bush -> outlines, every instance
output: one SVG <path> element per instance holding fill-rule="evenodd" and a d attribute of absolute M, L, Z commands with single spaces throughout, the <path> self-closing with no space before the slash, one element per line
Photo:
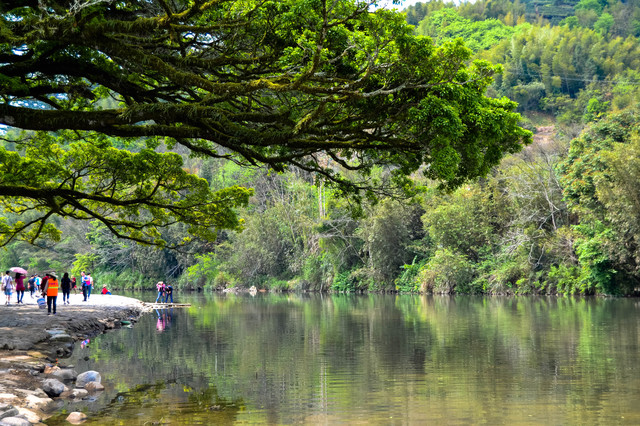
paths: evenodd
<path fill-rule="evenodd" d="M 551 267 L 544 285 L 548 293 L 554 294 L 562 294 L 566 295 L 573 294 L 580 292 L 578 286 L 580 274 L 580 268 L 576 266 L 569 266 L 562 264 Z"/>
<path fill-rule="evenodd" d="M 99 292 L 104 285 L 110 290 L 137 290 L 153 288 L 155 283 L 150 283 L 148 277 L 138 272 L 133 272 L 128 270 L 119 272 L 111 271 L 103 272 L 99 270 L 95 272 L 91 271 L 91 274 L 94 279 L 94 285 L 93 292 Z M 78 289 L 81 290 L 80 276 L 76 276 Z"/>
<path fill-rule="evenodd" d="M 397 291 L 404 292 L 415 292 L 420 290 L 420 284 L 417 278 L 421 270 L 424 266 L 426 262 L 426 259 L 416 263 L 416 259 L 415 257 L 410 265 L 403 265 L 402 267 L 403 271 L 399 277 L 395 281 L 395 287 Z"/>
<path fill-rule="evenodd" d="M 428 261 L 418 275 L 421 291 L 429 293 L 439 293 L 450 294 L 455 292 L 462 293 L 473 292 L 472 282 L 475 274 L 475 270 L 473 264 L 469 262 L 465 256 L 447 249 L 437 250 L 433 258 Z"/>
<path fill-rule="evenodd" d="M 528 262 L 517 259 L 507 259 L 507 260 L 499 264 L 491 271 L 491 275 L 488 279 L 489 286 L 487 290 L 491 293 L 499 294 L 512 293 L 517 289 L 518 283 L 523 286 L 525 280 L 530 276 L 530 266 Z"/>
<path fill-rule="evenodd" d="M 364 268 L 360 268 L 353 270 L 340 273 L 335 275 L 331 289 L 335 291 L 344 292 L 351 292 L 368 290 L 373 291 L 379 290 L 375 282 L 371 277 L 371 271 Z"/>

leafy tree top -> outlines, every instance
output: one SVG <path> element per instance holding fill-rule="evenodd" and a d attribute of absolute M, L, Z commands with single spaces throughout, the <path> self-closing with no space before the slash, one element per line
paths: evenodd
<path fill-rule="evenodd" d="M 59 136 L 54 148 L 69 152 L 64 131 L 72 131 L 75 138 L 99 149 L 86 149 L 102 159 L 105 153 L 104 136 L 128 140 L 145 140 L 151 150 L 161 144 L 186 147 L 192 154 L 226 159 L 248 166 L 265 164 L 279 171 L 291 166 L 313 172 L 353 195 L 375 186 L 370 171 L 381 168 L 388 170 L 396 187 L 407 185 L 407 176 L 418 170 L 449 188 L 486 173 L 506 153 L 514 152 L 531 139 L 529 132 L 519 128 L 513 102 L 483 95 L 498 68 L 480 60 L 469 65 L 470 52 L 459 40 L 437 47 L 429 38 L 415 37 L 401 14 L 382 9 L 372 13 L 368 1 L 277 0 L 143 0 L 125 1 L 103 0 L 7 0 L 0 5 L 0 123 L 15 128 L 38 132 L 16 161 L 34 160 L 41 150 L 53 149 L 48 137 Z M 46 182 L 10 179 L 3 170 L 0 174 L 0 196 L 11 197 L 10 204 L 18 192 L 26 204 L 40 195 L 20 190 L 33 184 L 36 190 L 46 186 L 50 197 L 62 197 L 72 184 L 58 176 Z M 120 215 L 135 225 L 135 212 L 106 211 L 97 215 L 100 221 Z M 98 189 L 95 184 L 64 199 L 86 199 Z M 113 198 L 130 197 L 132 189 L 114 186 Z M 48 201 L 32 209 L 60 215 Z M 88 183 L 94 169 L 72 181 Z M 173 192 L 162 195 L 167 207 L 173 206 Z M 156 207 L 139 205 L 151 218 Z M 187 191 L 174 197 L 180 203 Z M 104 206 L 118 205 L 104 198 Z M 40 159 L 44 168 L 51 159 Z M 71 170 L 79 166 L 69 159 Z M 135 175 L 141 183 L 146 175 Z"/>

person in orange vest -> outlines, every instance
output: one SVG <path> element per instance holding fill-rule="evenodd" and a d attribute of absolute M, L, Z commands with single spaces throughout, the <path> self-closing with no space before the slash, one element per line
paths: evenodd
<path fill-rule="evenodd" d="M 56 304 L 59 286 L 59 284 L 56 276 L 52 274 L 48 274 L 49 280 L 48 278 L 45 290 L 47 298 L 48 315 L 51 315 L 53 307 L 53 314 L 56 315 Z"/>

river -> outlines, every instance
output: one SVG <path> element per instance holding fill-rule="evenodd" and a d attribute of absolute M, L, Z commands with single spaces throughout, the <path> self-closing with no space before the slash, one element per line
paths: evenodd
<path fill-rule="evenodd" d="M 68 411 L 83 411 L 89 415 L 88 424 L 302 424 L 358 423 L 363 424 L 640 424 L 640 299 L 378 295 L 261 294 L 255 295 L 178 295 L 176 302 L 192 302 L 192 307 L 156 311 L 143 317 L 133 328 L 113 331 L 77 346 L 69 362 L 80 372 L 92 369 L 99 371 L 106 389 L 96 400 L 63 404 L 63 413 L 46 421 L 48 425 L 63 424 Z M 156 294 L 145 293 L 135 296 L 152 302 Z"/>

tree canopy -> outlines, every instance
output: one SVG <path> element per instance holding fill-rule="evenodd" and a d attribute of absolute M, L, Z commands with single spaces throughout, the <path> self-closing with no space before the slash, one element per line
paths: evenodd
<path fill-rule="evenodd" d="M 10 0 L 0 3 L 0 124 L 24 131 L 0 149 L 4 166 L 0 171 L 0 198 L 10 213 L 0 225 L 1 244 L 18 236 L 33 241 L 44 233 L 55 237 L 52 216 L 99 220 L 118 236 L 163 246 L 159 229 L 175 222 L 187 223 L 192 235 L 212 239 L 212 228 L 241 228 L 233 209 L 246 203 L 251 191 L 238 187 L 213 192 L 206 181 L 185 170 L 180 156 L 157 148 L 184 149 L 194 155 L 226 159 L 244 166 L 266 165 L 280 172 L 290 166 L 311 172 L 354 195 L 378 185 L 371 171 L 385 170 L 393 187 L 407 187 L 407 176 L 417 171 L 451 189 L 474 177 L 484 176 L 505 154 L 515 152 L 530 140 L 530 133 L 519 127 L 513 101 L 489 98 L 484 94 L 498 68 L 484 61 L 469 62 L 471 52 L 458 40 L 437 47 L 429 38 L 415 36 L 400 14 L 382 9 L 370 12 L 371 1 L 268 0 L 132 0 Z M 143 147 L 132 152 L 126 148 L 134 143 Z"/>

